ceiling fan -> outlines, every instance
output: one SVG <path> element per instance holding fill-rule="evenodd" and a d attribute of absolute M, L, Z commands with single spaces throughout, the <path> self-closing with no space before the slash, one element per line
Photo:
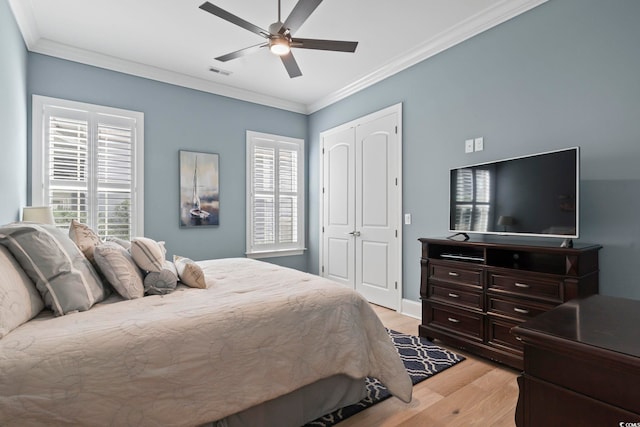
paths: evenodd
<path fill-rule="evenodd" d="M 297 48 L 347 52 L 355 52 L 358 42 L 314 39 L 295 38 L 291 35 L 305 22 L 314 10 L 318 7 L 322 0 L 299 0 L 284 23 L 281 21 L 280 14 L 281 6 L 278 0 L 278 21 L 270 25 L 267 31 L 253 24 L 218 7 L 207 1 L 200 6 L 201 9 L 263 37 L 269 41 L 249 47 L 215 58 L 215 59 L 224 62 L 252 53 L 268 46 L 270 51 L 280 57 L 290 77 L 294 78 L 303 75 L 290 49 Z"/>

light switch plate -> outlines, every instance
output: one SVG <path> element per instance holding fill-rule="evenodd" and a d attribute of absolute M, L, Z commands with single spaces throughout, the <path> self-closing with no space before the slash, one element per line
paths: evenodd
<path fill-rule="evenodd" d="M 406 213 L 405 215 L 404 213 L 404 221 L 405 225 L 407 225 L 411 224 L 411 215 L 410 213 Z"/>
<path fill-rule="evenodd" d="M 477 153 L 477 151 L 482 151 L 484 147 L 484 144 L 483 137 L 478 137 L 480 138 L 475 138 L 474 143 L 474 149 Z"/>
<path fill-rule="evenodd" d="M 473 139 L 469 139 L 465 141 L 465 153 L 472 153 L 474 150 L 474 141 Z"/>

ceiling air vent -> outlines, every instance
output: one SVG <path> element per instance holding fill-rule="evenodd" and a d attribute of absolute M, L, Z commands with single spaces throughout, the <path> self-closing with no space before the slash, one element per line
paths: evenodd
<path fill-rule="evenodd" d="M 228 76 L 232 74 L 232 72 L 215 67 L 211 66 L 209 69 L 211 72 L 225 76 Z"/>

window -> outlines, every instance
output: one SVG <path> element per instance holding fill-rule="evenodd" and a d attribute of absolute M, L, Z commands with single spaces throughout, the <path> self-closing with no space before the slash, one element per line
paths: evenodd
<path fill-rule="evenodd" d="M 302 254 L 304 249 L 304 140 L 247 131 L 246 143 L 247 151 L 247 255 L 253 258 Z"/>
<path fill-rule="evenodd" d="M 33 96 L 32 169 L 32 206 L 47 205 L 52 207 L 56 225 L 60 228 L 67 228 L 72 219 L 85 223 L 95 230 L 101 237 L 112 236 L 127 239 L 143 234 L 143 196 L 142 192 L 143 176 L 143 113 L 135 112 L 58 99 Z"/>

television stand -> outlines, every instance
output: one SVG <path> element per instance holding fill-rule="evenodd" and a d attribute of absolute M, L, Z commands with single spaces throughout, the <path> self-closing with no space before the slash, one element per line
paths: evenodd
<path fill-rule="evenodd" d="M 577 244 L 573 247 L 558 247 L 556 243 L 504 243 L 499 239 L 483 241 L 461 241 L 448 238 L 434 239 L 421 238 L 422 252 L 421 261 L 421 281 L 422 319 L 418 335 L 431 339 L 438 339 L 444 343 L 505 364 L 518 369 L 523 369 L 523 344 L 509 331 L 514 327 L 571 299 L 598 293 L 598 252 L 601 246 Z"/>

